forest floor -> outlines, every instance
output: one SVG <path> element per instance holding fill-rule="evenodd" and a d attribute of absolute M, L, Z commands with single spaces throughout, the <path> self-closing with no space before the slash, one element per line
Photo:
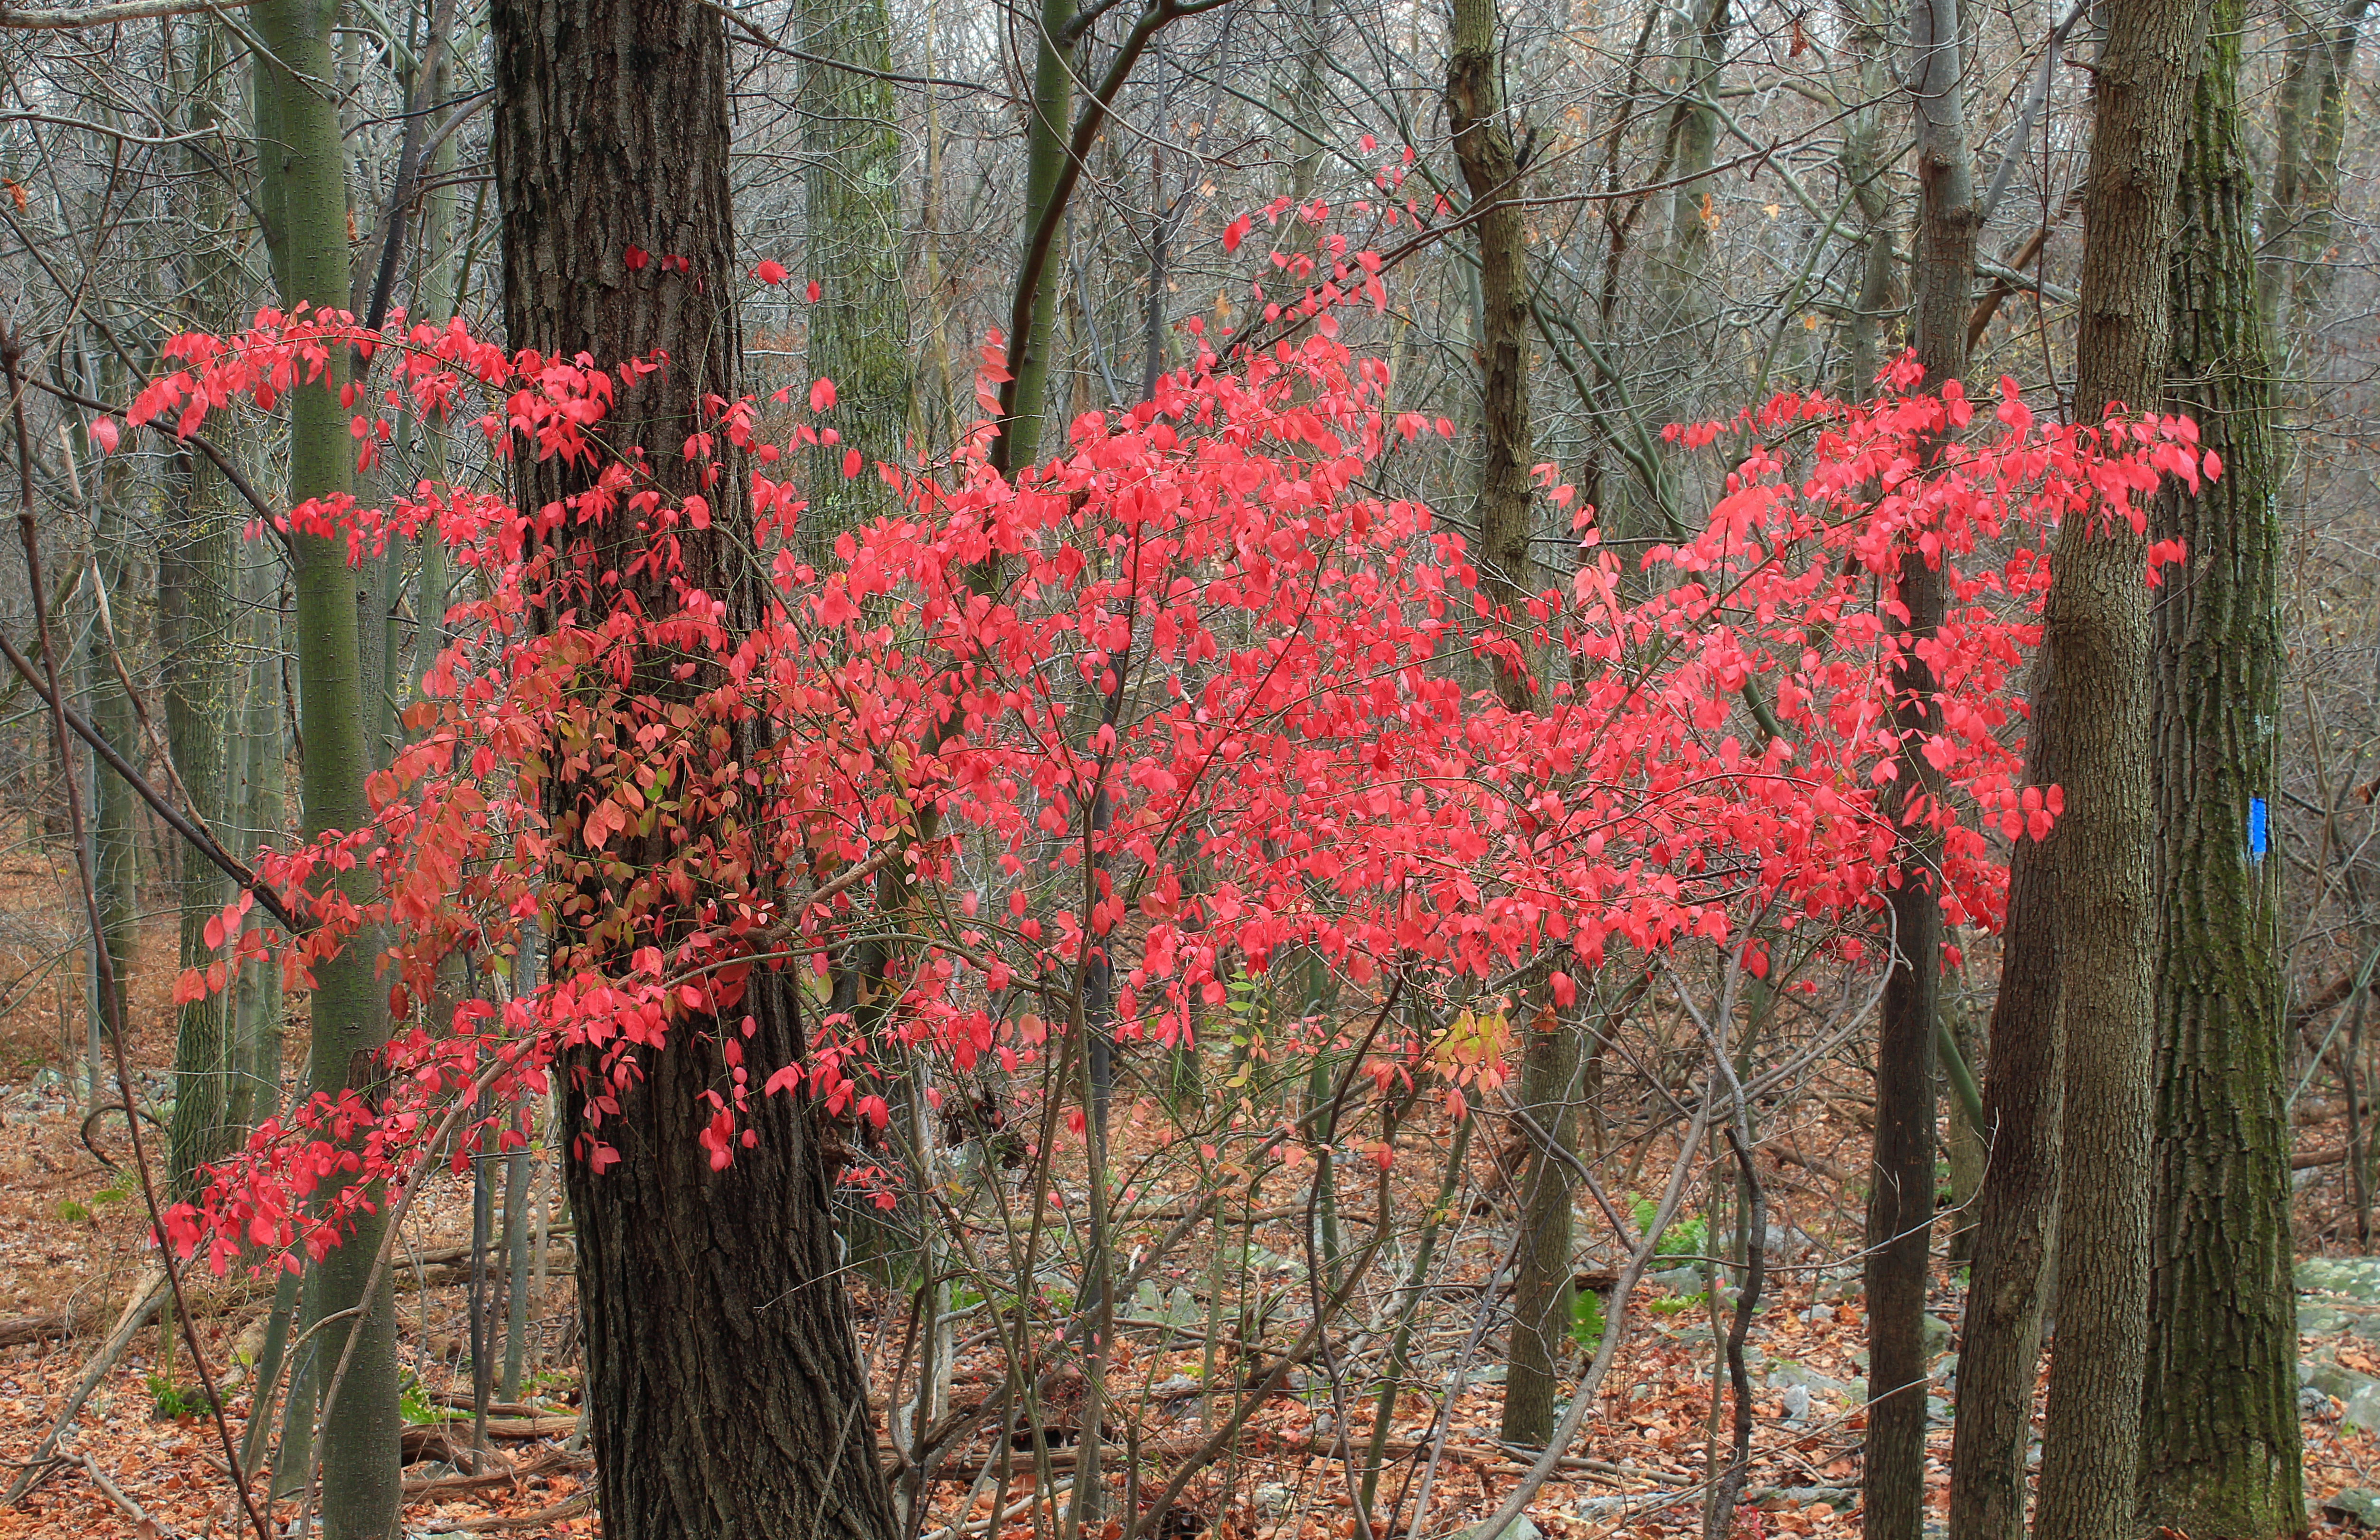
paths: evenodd
<path fill-rule="evenodd" d="M 26 1026 L 31 1012 L 0 1021 L 0 1473 L 12 1478 L 59 1411 L 143 1273 L 145 1226 L 118 1120 L 89 1131 L 56 1071 L 56 1025 Z M 424 1258 L 468 1236 L 468 1181 L 444 1176 L 427 1185 L 407 1229 L 399 1316 L 408 1423 L 407 1532 L 590 1535 L 589 1460 L 566 1447 L 577 1414 L 567 1252 L 530 1301 L 523 1401 L 492 1413 L 502 1465 L 474 1480 L 441 1457 L 468 1458 L 468 1420 L 446 1420 L 471 1401 L 463 1288 L 424 1269 Z M 1710 1439 L 1715 1362 L 1707 1316 L 1651 1282 L 1571 1463 L 1530 1505 L 1528 1519 L 1551 1540 L 1696 1534 Z M 233 1536 L 242 1529 L 212 1420 L 160 1400 L 196 1391 L 187 1349 L 168 1354 L 150 1326 L 91 1397 L 42 1481 L 0 1520 L 0 1536 Z M 1737 1534 L 1856 1535 L 1863 1315 L 1845 1267 L 1796 1266 L 1771 1284 L 1755 1326 L 1754 1461 Z M 1331 1458 L 1333 1408 L 1318 1376 L 1267 1403 L 1231 1455 L 1198 1478 L 1183 1520 L 1160 1526 L 1166 1540 L 1345 1540 L 1354 1529 L 1343 1465 Z M 2369 1300 L 2320 1291 L 2306 1297 L 2302 1355 L 2319 1372 L 2303 1400 L 2307 1496 L 2318 1504 L 2345 1489 L 2380 1492 L 2380 1439 L 2355 1423 L 2380 1423 L 2380 1267 Z M 1426 1533 L 1444 1537 L 1489 1510 L 1520 1469 L 1495 1447 L 1500 1369 L 1493 1345 L 1480 1352 L 1450 1410 Z M 188 1281 L 235 1437 L 250 1403 L 240 1352 L 252 1351 L 269 1288 L 238 1277 Z M 1144 1447 L 1172 1448 L 1199 1435 L 1198 1357 L 1148 1343 L 1131 1368 Z M 1383 1498 L 1408 1484 L 1435 1429 L 1443 1371 L 1402 1400 L 1392 1426 Z M 858 1329 L 883 1404 L 905 1313 L 865 1288 L 854 1291 Z M 1804 1257 L 1848 1255 L 1844 1204 L 1811 1202 L 1791 1218 Z M 2336 1170 L 2317 1173 L 2301 1195 L 2301 1234 L 2337 1229 L 2341 1186 Z M 134 1058 L 144 1100 L 165 1096 L 165 1033 L 147 1031 Z M 1426 1201 L 1438 1152 L 1424 1139 L 1396 1180 Z M 1930 1438 L 1929 1477 L 1937 1511 L 1946 1490 L 1950 1429 L 1939 1423 Z M 165 980 L 152 973 L 134 991 L 137 1019 L 164 1024 Z M 934 1489 L 925 1529 L 952 1523 L 967 1487 L 956 1482 Z M 958 1404 L 993 1380 L 995 1365 L 963 1357 L 955 1368 Z M 996 1540 L 1030 1540 L 1037 1533 L 1029 1509 L 1006 1519 Z M 2310 1280 L 2344 1289 L 2355 1274 L 2334 1265 L 2310 1267 Z M 1959 1320 L 1957 1291 L 1945 1284 L 1933 1305 L 1941 1323 Z M 2338 1129 L 2301 1128 L 2306 1147 L 2337 1147 Z M 1369 1419 L 1351 1397 L 1349 1423 L 1359 1448 Z M 1297 1239 L 1257 1231 L 1257 1238 L 1291 1255 Z M 1455 1253 L 1485 1273 L 1489 1245 Z"/>

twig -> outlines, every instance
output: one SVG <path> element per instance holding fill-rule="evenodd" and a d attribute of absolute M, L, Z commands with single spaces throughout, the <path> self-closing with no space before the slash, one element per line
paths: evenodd
<path fill-rule="evenodd" d="M 93 1460 L 86 1454 L 79 1461 L 85 1472 L 102 1493 L 132 1520 L 143 1536 L 173 1534 L 171 1530 L 159 1523 L 111 1481 L 100 1469 Z"/>

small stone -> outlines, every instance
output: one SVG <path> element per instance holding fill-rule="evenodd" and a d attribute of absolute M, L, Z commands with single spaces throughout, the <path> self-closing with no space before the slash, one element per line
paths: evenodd
<path fill-rule="evenodd" d="M 1847 1277 L 1821 1285 L 1815 1294 L 1818 1302 L 1833 1304 L 1857 1300 L 1864 1296 L 1864 1283 L 1858 1277 Z"/>
<path fill-rule="evenodd" d="M 1928 1357 L 1949 1351 L 1952 1336 L 1952 1329 L 1947 1322 L 1932 1315 L 1922 1316 L 1921 1329 L 1924 1351 Z"/>
<path fill-rule="evenodd" d="M 1154 1387 L 1153 1393 L 1160 1396 L 1196 1394 L 1200 1388 L 1198 1381 L 1190 1376 L 1177 1374 Z"/>
<path fill-rule="evenodd" d="M 2348 1369 L 2327 1357 L 2301 1358 L 2300 1364 L 2300 1380 L 2301 1385 L 2313 1387 L 2325 1395 L 2344 1401 L 2353 1399 L 2358 1392 L 2375 1383 L 2370 1377 Z"/>
<path fill-rule="evenodd" d="M 2367 1431 L 2380 1431 L 2380 1383 L 2366 1385 L 2347 1400 L 2341 1417 L 2343 1425 Z"/>
<path fill-rule="evenodd" d="M 1802 1319 L 1811 1324 L 1819 1325 L 1831 1323 L 1837 1315 L 1834 1306 L 1819 1303 L 1802 1314 Z"/>
<path fill-rule="evenodd" d="M 1539 1530 L 1524 1514 L 1514 1517 L 1501 1532 L 1500 1540 L 1541 1540 Z M 1463 1532 L 1463 1540 L 1491 1540 L 1492 1532 L 1487 1523 L 1473 1526 Z"/>
<path fill-rule="evenodd" d="M 1799 1385 L 1791 1385 L 1785 1388 L 1780 1399 L 1780 1410 L 1783 1420 L 1790 1425 L 1798 1425 L 1808 1418 L 1811 1405 L 1811 1396 L 1808 1388 Z"/>
<path fill-rule="evenodd" d="M 1779 1361 L 1769 1365 L 1766 1374 L 1767 1382 L 1772 1387 L 1790 1388 L 1797 1388 L 1809 1394 L 1831 1397 L 1840 1401 L 1850 1396 L 1852 1388 L 1846 1384 L 1833 1379 L 1794 1363 Z"/>
<path fill-rule="evenodd" d="M 1290 1492 L 1286 1486 L 1278 1483 L 1267 1483 L 1257 1487 L 1254 1494 L 1257 1505 L 1267 1512 L 1278 1512 L 1287 1506 Z"/>
<path fill-rule="evenodd" d="M 2321 1501 L 2322 1517 L 2330 1522 L 2353 1524 L 2365 1528 L 2380 1528 L 2380 1495 L 2364 1489 L 2346 1488 Z"/>

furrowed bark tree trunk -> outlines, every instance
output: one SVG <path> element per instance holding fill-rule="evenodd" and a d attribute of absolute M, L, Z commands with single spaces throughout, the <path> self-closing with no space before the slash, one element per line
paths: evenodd
<path fill-rule="evenodd" d="M 844 443 L 807 455 L 808 507 L 799 525 L 804 559 L 823 565 L 838 535 L 891 510 L 883 482 L 872 471 L 846 480 L 840 468 L 846 447 L 856 446 L 866 458 L 900 462 L 911 416 L 913 365 L 903 278 L 902 150 L 891 82 L 851 70 L 812 64 L 803 91 L 808 277 L 820 284 L 820 302 L 808 308 L 808 369 L 839 387 L 833 420 Z M 809 53 L 878 71 L 892 68 L 890 26 L 884 0 L 804 0 L 801 15 Z"/>
<path fill-rule="evenodd" d="M 2063 1192 L 2058 1225 L 2059 1301 L 2034 1533 L 2038 1540 L 2103 1540 L 2134 1527 L 2148 1288 L 2155 917 L 2152 894 L 2151 642 L 2143 540 L 2125 522 L 2070 516 L 2058 532 L 2045 616 L 2050 709 L 2034 717 L 2063 770 L 2064 806 L 2048 844 L 2058 873 L 2062 962 L 2058 1011 L 2065 1039 L 2066 1088 L 2060 1133 L 2068 1170 L 2090 1174 Z M 2077 404 L 2079 421 L 2095 426 L 2112 406 L 2148 410 L 2160 395 L 2169 342 L 2168 278 L 2182 143 L 2207 17 L 2206 0 L 2107 0 L 2105 43 L 2094 76 L 2095 127 L 2084 204 Z"/>
<path fill-rule="evenodd" d="M 1894 591 L 1902 613 L 1890 624 L 1902 650 L 1890 678 L 1901 804 L 1894 812 L 1904 877 L 1888 898 L 1895 953 L 1882 999 L 1875 1065 L 1876 1122 L 1866 1226 L 1869 1372 L 1863 1532 L 1867 1540 L 1920 1540 L 1925 1514 L 1928 1372 L 1924 1334 L 1935 1210 L 1935 1049 L 1942 940 L 1940 897 L 1929 875 L 1939 868 L 1943 840 L 1933 820 L 1943 781 L 1925 749 L 1942 732 L 1936 679 L 1918 650 L 1930 644 L 1944 617 L 1943 581 L 1938 566 L 1912 549 L 1900 563 Z M 1963 117 L 1963 75 L 1957 0 L 1918 0 L 1909 25 L 1918 78 L 1920 222 L 1914 267 L 1916 342 L 1928 389 L 1960 378 L 1966 368 L 1965 324 L 1980 218 Z"/>
<path fill-rule="evenodd" d="M 718 1045 L 686 1020 L 665 1050 L 640 1052 L 641 1082 L 623 1088 L 600 1134 L 623 1158 L 599 1176 L 575 1147 L 589 1130 L 591 1058 L 582 1049 L 565 1063 L 562 1132 L 570 1202 L 577 1219 L 592 1435 L 605 1531 L 614 1540 L 805 1535 L 825 1540 L 888 1540 L 892 1531 L 829 1224 L 828 1177 L 805 1106 L 789 1097 L 758 1097 L 746 1122 L 758 1143 L 715 1172 L 697 1137 L 710 1118 L 701 1093 L 725 1075 Z M 504 309 L 511 345 L 565 356 L 587 349 L 607 364 L 666 349 L 670 365 L 624 393 L 606 436 L 674 497 L 697 488 L 682 449 L 704 394 L 737 395 L 740 351 L 727 170 L 729 137 L 722 19 L 695 0 L 497 0 L 492 10 L 497 79 L 494 153 L 503 219 Z M 732 625 L 757 622 L 763 594 L 747 557 L 752 529 L 739 470 L 713 485 L 710 530 L 683 530 L 684 578 L 724 600 Z M 744 1052 L 769 1069 L 799 1060 L 807 1048 L 791 980 L 759 970 L 737 1011 L 756 1023 Z M 524 457 L 515 462 L 520 504 L 539 508 L 586 488 L 593 470 Z M 605 951 L 572 928 L 554 937 L 557 967 L 604 965 Z M 669 854 L 665 830 L 612 848 L 622 861 L 656 865 Z M 665 578 L 650 575 L 623 584 L 653 613 L 675 608 Z M 685 271 L 626 268 L 627 247 L 684 257 Z M 634 533 L 597 527 L 598 552 L 625 549 Z M 729 752 L 748 758 L 767 726 L 750 723 Z M 688 699 L 709 681 L 677 682 Z"/>
<path fill-rule="evenodd" d="M 2142 1472 L 2143 1517 L 2190 1535 L 2259 1540 L 2305 1532 L 2289 1211 L 2290 1176 L 2277 858 L 2267 858 L 2264 818 L 2275 791 L 2283 649 L 2278 603 L 2280 457 L 2273 436 L 2272 363 L 2257 296 L 2253 194 L 2238 98 L 2244 0 L 2216 0 L 2192 102 L 2180 186 L 2167 405 L 2193 418 L 2222 474 L 2195 497 L 2175 485 L 2156 503 L 2157 538 L 2185 542 L 2185 565 L 2168 569 L 2155 606 L 2155 716 L 2160 919 L 2156 1027 L 2155 1179 Z"/>
<path fill-rule="evenodd" d="M 185 507 L 160 544 L 157 617 L 168 744 L 184 786 L 218 839 L 232 844 L 230 797 L 239 696 L 234 640 L 237 529 L 222 474 L 202 455 L 186 454 L 178 464 Z M 176 1011 L 174 1115 L 168 1139 L 170 1189 L 188 1197 L 193 1170 L 229 1153 L 240 1133 L 233 1115 L 239 1069 L 236 1025 L 237 990 L 187 1002 Z M 192 235 L 192 323 L 212 329 L 229 319 L 228 197 L 201 156 L 188 156 L 196 199 L 188 211 Z M 179 965 L 203 968 L 215 958 L 203 928 L 231 897 L 230 883 L 210 862 L 184 860 L 179 886 Z M 197 84 L 189 127 L 200 131 L 219 124 L 220 23 L 202 18 L 188 75 Z"/>
<path fill-rule="evenodd" d="M 349 298 L 348 214 L 335 96 L 332 31 L 336 7 L 327 0 L 255 0 L 249 20 L 270 55 L 257 59 L 254 84 L 279 126 L 259 167 L 283 303 L 342 309 Z M 369 1298 L 365 1291 L 384 1231 L 384 1209 L 360 1217 L 337 1248 L 314 1268 L 308 1293 L 309 1325 L 351 1310 L 359 1314 L 324 1328 L 314 1340 L 315 1393 L 320 1395 L 353 1340 L 353 1356 L 334 1396 L 321 1411 L 322 1516 L 326 1540 L 372 1540 L 397 1533 L 400 1489 L 393 1283 L 386 1276 Z M 344 541 L 295 533 L 295 640 L 301 684 L 304 833 L 359 829 L 370 819 L 363 782 L 370 762 L 359 653 L 360 583 L 346 559 Z M 387 1032 L 385 997 L 376 985 L 367 948 L 353 945 L 314 968 L 310 1090 L 334 1097 L 346 1088 L 373 1097 Z M 317 387 L 290 392 L 289 491 L 292 503 L 347 493 L 354 449 L 338 392 L 348 360 L 334 351 Z M 368 873 L 358 868 L 338 880 L 353 903 L 369 898 Z"/>

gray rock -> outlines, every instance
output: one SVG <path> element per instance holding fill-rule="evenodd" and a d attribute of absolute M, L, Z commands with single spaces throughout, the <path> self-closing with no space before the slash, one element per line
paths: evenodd
<path fill-rule="evenodd" d="M 2364 1489 L 2347 1488 L 2323 1500 L 2320 1506 L 2322 1516 L 2327 1521 L 2345 1523 L 2350 1522 L 2364 1528 L 2380 1528 L 2380 1495 Z"/>
<path fill-rule="evenodd" d="M 2347 1400 L 2341 1417 L 2344 1425 L 2369 1431 L 2380 1430 L 2380 1383 L 2366 1384 Z"/>
<path fill-rule="evenodd" d="M 1928 1396 L 1926 1401 L 1929 1426 L 1943 1427 L 1951 1425 L 1953 1413 L 1949 1401 L 1938 1396 Z"/>
<path fill-rule="evenodd" d="M 1515 1517 L 1501 1532 L 1500 1540 L 1541 1540 L 1541 1532 L 1524 1514 Z M 1471 1527 L 1463 1532 L 1463 1540 L 1490 1540 L 1491 1532 L 1486 1523 Z"/>
<path fill-rule="evenodd" d="M 2380 1304 L 2380 1257 L 2314 1257 L 2299 1264 L 2294 1274 L 2301 1292 L 2319 1291 L 2335 1293 L 2362 1304 Z"/>
<path fill-rule="evenodd" d="M 1848 1509 L 1858 1498 L 1857 1492 L 1850 1488 L 1814 1485 L 1797 1487 L 1773 1488 L 1755 1498 L 1753 1505 L 1765 1510 L 1797 1510 L 1825 1503 L 1840 1510 Z"/>
<path fill-rule="evenodd" d="M 1672 1294 L 1688 1296 L 1705 1291 L 1701 1269 L 1697 1267 L 1679 1267 L 1647 1274 L 1647 1280 Z"/>
<path fill-rule="evenodd" d="M 1809 1388 L 1800 1385 L 1788 1385 L 1780 1397 L 1780 1410 L 1783 1420 L 1790 1425 L 1798 1425 L 1806 1420 L 1810 1413 L 1811 1396 Z"/>
<path fill-rule="evenodd" d="M 2301 1385 L 2314 1388 L 2323 1394 L 2344 1401 L 2353 1399 L 2360 1391 L 2378 1382 L 2324 1357 L 2302 1358 L 2300 1363 L 2300 1380 Z"/>
<path fill-rule="evenodd" d="M 1822 1303 L 1836 1304 L 1864 1298 L 1864 1282 L 1859 1277 L 1851 1276 L 1821 1285 L 1815 1292 L 1815 1299 Z"/>
<path fill-rule="evenodd" d="M 1800 1315 L 1802 1319 L 1812 1324 L 1822 1324 L 1830 1323 L 1835 1319 L 1836 1312 L 1834 1306 L 1819 1303 Z"/>
<path fill-rule="evenodd" d="M 2328 1414 L 2330 1403 L 2329 1397 L 2313 1385 L 2301 1385 L 2299 1393 L 2299 1403 L 2301 1416 L 2308 1417 Z"/>
<path fill-rule="evenodd" d="M 2298 1315 L 2298 1329 L 2301 1335 L 2322 1336 L 2332 1334 L 2347 1328 L 2352 1320 L 2345 1312 L 2321 1304 L 2306 1304 L 2301 1305 Z"/>
<path fill-rule="evenodd" d="M 1791 1362 L 1779 1361 L 1769 1364 L 1766 1374 L 1767 1382 L 1773 1388 L 1799 1388 L 1814 1396 L 1828 1397 L 1847 1404 L 1852 1394 L 1852 1387 Z"/>
<path fill-rule="evenodd" d="M 1267 1483 L 1257 1487 L 1253 1495 L 1257 1505 L 1267 1512 L 1279 1512 L 1287 1506 L 1290 1495 L 1287 1486 L 1278 1483 Z"/>
<path fill-rule="evenodd" d="M 1952 1329 L 1947 1322 L 1932 1315 L 1922 1316 L 1921 1328 L 1924 1351 L 1928 1357 L 1949 1351 L 1952 1336 Z"/>

